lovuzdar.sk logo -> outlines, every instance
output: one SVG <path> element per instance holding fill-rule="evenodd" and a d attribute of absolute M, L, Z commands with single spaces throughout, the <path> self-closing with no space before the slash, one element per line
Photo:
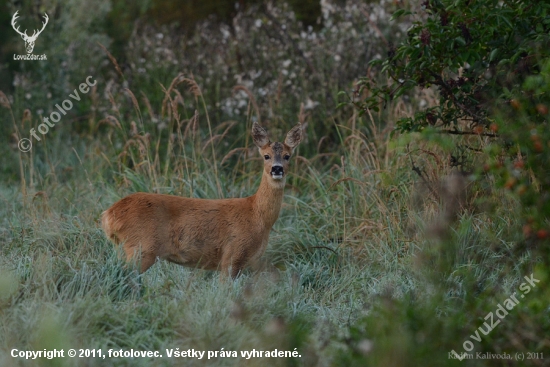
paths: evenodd
<path fill-rule="evenodd" d="M 42 27 L 40 30 L 34 30 L 33 34 L 30 37 L 27 33 L 27 29 L 23 32 L 20 31 L 18 25 L 16 25 L 16 21 L 18 17 L 18 11 L 12 16 L 11 24 L 13 28 L 23 39 L 25 44 L 25 48 L 27 53 L 26 55 L 18 55 L 14 54 L 14 60 L 48 60 L 45 54 L 40 55 L 36 55 L 32 53 L 35 45 L 36 40 L 45 28 L 48 23 L 49 19 L 47 13 L 44 13 L 44 19 Z"/>

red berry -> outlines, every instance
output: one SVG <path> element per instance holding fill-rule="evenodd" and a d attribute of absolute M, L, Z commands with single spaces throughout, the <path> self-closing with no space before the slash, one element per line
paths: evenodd
<path fill-rule="evenodd" d="M 539 114 L 544 115 L 548 114 L 548 107 L 546 105 L 542 104 L 537 104 L 536 109 Z"/>

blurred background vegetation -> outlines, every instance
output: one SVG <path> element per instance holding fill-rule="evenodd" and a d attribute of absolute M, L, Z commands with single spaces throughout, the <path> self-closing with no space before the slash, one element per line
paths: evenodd
<path fill-rule="evenodd" d="M 344 366 L 550 365 L 549 250 L 550 223 L 550 130 L 548 126 L 550 71 L 548 39 L 550 20 L 547 2 L 458 0 L 398 1 L 152 1 L 78 0 L 0 1 L 0 202 L 0 366 L 27 365 L 9 356 L 10 349 L 82 348 L 162 350 L 174 348 L 208 350 L 299 350 L 302 358 L 269 360 L 273 365 Z M 248 134 L 253 121 L 259 121 L 277 139 L 299 120 L 307 133 L 293 160 L 284 205 L 263 260 L 232 284 L 220 283 L 216 274 L 160 262 L 141 277 L 121 271 L 122 264 L 97 224 L 100 213 L 126 194 L 143 191 L 203 198 L 241 197 L 253 194 L 259 182 L 261 162 Z M 25 154 L 16 146 L 90 75 L 98 83 Z M 495 329 L 477 341 L 471 338 L 496 308 L 532 274 L 540 281 Z M 24 54 L 23 40 L 11 29 L 10 20 L 17 9 L 22 30 L 39 28 L 45 11 L 51 20 L 36 42 L 34 54 L 47 54 L 48 61 L 15 61 L 12 54 Z M 452 359 L 451 350 L 462 353 L 465 340 L 473 341 L 474 353 L 510 353 L 514 360 Z M 256 366 L 266 360 L 186 360 L 187 365 Z M 103 365 L 103 359 L 37 361 L 41 365 Z M 113 365 L 151 365 L 149 360 L 110 360 Z M 156 363 L 181 366 L 181 361 L 164 358 Z"/>

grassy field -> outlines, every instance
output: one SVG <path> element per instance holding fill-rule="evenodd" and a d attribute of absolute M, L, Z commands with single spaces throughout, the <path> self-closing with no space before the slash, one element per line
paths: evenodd
<path fill-rule="evenodd" d="M 513 196 L 492 188 L 491 177 L 477 181 L 449 164 L 443 138 L 421 139 L 419 135 L 392 135 L 395 119 L 412 112 L 419 103 L 436 103 L 431 90 L 379 112 L 360 116 L 350 107 L 337 108 L 340 90 L 351 92 L 355 78 L 366 72 L 365 62 L 383 50 L 383 39 L 405 27 L 388 23 L 386 7 L 350 2 L 344 7 L 324 5 L 322 29 L 302 31 L 286 7 L 269 7 L 268 17 L 256 18 L 253 11 L 239 15 L 232 28 L 200 22 L 193 36 L 180 37 L 174 29 L 139 24 L 123 51 L 125 59 L 117 59 L 100 32 L 94 34 L 93 20 L 103 15 L 101 5 L 89 14 L 91 25 L 80 30 L 93 36 L 90 41 L 71 41 L 44 34 L 44 52 L 50 53 L 50 63 L 24 65 L 14 75 L 14 90 L 0 95 L 3 163 L 0 172 L 0 366 L 184 365 L 189 366 L 300 366 L 371 365 L 375 366 L 518 365 L 508 361 L 456 360 L 448 357 L 451 350 L 462 352 L 463 341 L 481 325 L 483 317 L 517 289 L 525 276 L 537 271 L 537 259 L 514 249 L 522 237 L 522 225 L 513 214 L 519 207 Z M 262 161 L 249 135 L 253 121 L 259 121 L 277 141 L 298 121 L 304 123 L 307 136 L 293 157 L 282 210 L 262 261 L 233 282 L 220 282 L 218 273 L 186 268 L 160 261 L 142 276 L 127 271 L 98 224 L 101 212 L 127 194 L 140 191 L 200 198 L 245 197 L 253 194 L 260 183 Z M 533 347 L 532 353 L 550 350 L 546 279 L 541 278 L 538 286 L 496 329 L 477 344 L 475 351 L 501 353 Z M 69 358 L 26 360 L 9 356 L 14 348 L 21 350 L 83 349 L 160 351 L 162 358 Z M 30 134 L 89 74 L 98 84 L 26 153 L 17 150 L 17 140 Z M 240 352 L 253 351 L 298 351 L 300 358 L 245 358 Z M 167 357 L 167 350 L 189 350 L 219 352 L 209 359 Z M 522 317 L 526 308 L 538 307 L 545 321 L 531 326 Z M 549 365 L 550 355 L 520 365 Z M 377 29 L 363 19 L 366 11 L 376 16 Z M 75 46 L 65 53 L 57 51 L 69 45 Z M 422 179 L 412 168 L 422 167 Z M 64 24 L 58 32 L 70 32 Z"/>

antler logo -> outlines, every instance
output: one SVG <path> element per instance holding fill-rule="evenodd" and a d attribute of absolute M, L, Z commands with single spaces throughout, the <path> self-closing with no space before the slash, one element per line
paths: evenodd
<path fill-rule="evenodd" d="M 16 20 L 18 17 L 18 11 L 16 11 L 12 18 L 11 24 L 13 28 L 17 33 L 21 35 L 25 43 L 25 47 L 28 54 L 31 54 L 34 48 L 36 39 L 44 29 L 48 23 L 49 17 L 45 12 L 44 17 L 45 21 L 40 31 L 34 30 L 33 34 L 30 36 L 27 35 L 27 29 L 23 32 L 19 31 L 19 25 L 16 29 Z"/>

